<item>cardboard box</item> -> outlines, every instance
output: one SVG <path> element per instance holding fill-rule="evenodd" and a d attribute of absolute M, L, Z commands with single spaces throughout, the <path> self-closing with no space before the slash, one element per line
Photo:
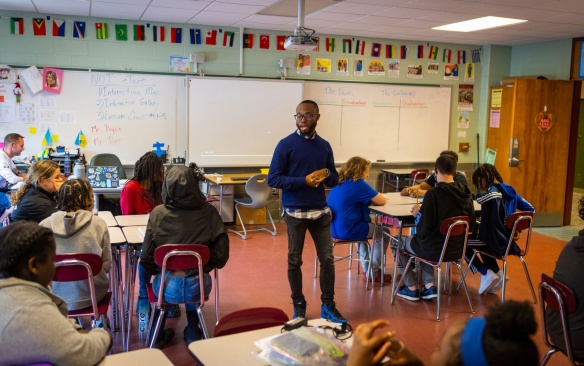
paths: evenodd
<path fill-rule="evenodd" d="M 241 216 L 242 220 L 245 225 L 266 225 L 266 208 L 258 209 L 251 209 L 240 206 L 239 205 L 238 209 Z M 242 226 L 239 219 L 235 213 L 236 219 L 236 225 Z"/>

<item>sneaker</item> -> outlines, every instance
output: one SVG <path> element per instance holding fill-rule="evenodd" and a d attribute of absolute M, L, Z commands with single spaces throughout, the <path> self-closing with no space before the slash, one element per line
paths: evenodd
<path fill-rule="evenodd" d="M 184 328 L 183 335 L 184 340 L 186 340 L 189 344 L 195 341 L 197 341 L 201 339 L 201 338 L 200 334 L 191 335 L 189 331 L 188 333 L 188 326 Z"/>
<path fill-rule="evenodd" d="M 383 280 L 384 284 L 386 283 L 390 283 L 392 280 L 392 275 L 388 273 L 387 272 L 384 276 Z M 377 273 L 374 278 L 375 282 L 381 282 L 381 273 Z"/>
<path fill-rule="evenodd" d="M 436 286 L 431 286 L 430 288 L 424 289 L 421 293 L 421 298 L 425 300 L 431 300 L 438 297 L 437 290 Z"/>
<path fill-rule="evenodd" d="M 155 344 L 154 343 L 154 348 L 161 349 L 163 348 L 171 341 L 175 334 L 174 330 L 171 328 L 166 328 L 161 331 L 157 338 L 157 340 Z"/>
<path fill-rule="evenodd" d="M 496 274 L 498 277 L 498 279 L 493 285 L 487 292 L 489 294 L 494 294 L 501 290 L 504 282 L 502 276 L 502 271 L 500 274 Z M 507 277 L 505 277 L 505 282 L 506 282 L 510 279 Z"/>
<path fill-rule="evenodd" d="M 499 277 L 492 270 L 488 269 L 486 274 L 485 275 L 481 275 L 481 280 L 479 290 L 478 292 L 480 296 L 481 295 L 487 293 L 494 285 L 499 279 Z"/>
<path fill-rule="evenodd" d="M 406 285 L 402 285 L 396 294 L 399 297 L 401 297 L 411 301 L 419 301 L 420 299 L 420 289 L 410 290 Z"/>
<path fill-rule="evenodd" d="M 321 309 L 321 319 L 327 320 L 336 323 L 347 323 L 348 321 L 345 317 L 344 318 L 336 308 L 336 306 L 334 302 L 326 304 L 322 304 Z"/>
<path fill-rule="evenodd" d="M 305 301 L 301 301 L 297 303 L 292 304 L 294 305 L 294 310 L 293 319 L 300 317 L 305 318 L 306 316 L 306 305 L 307 305 Z"/>
<path fill-rule="evenodd" d="M 137 315 L 139 319 L 138 326 L 138 335 L 140 341 L 146 341 L 149 321 L 150 309 L 150 304 L 147 298 L 139 298 L 137 304 Z"/>
<path fill-rule="evenodd" d="M 181 313 L 181 310 L 179 304 L 169 304 L 167 305 L 166 306 L 166 313 L 168 318 L 173 318 L 180 317 Z"/>

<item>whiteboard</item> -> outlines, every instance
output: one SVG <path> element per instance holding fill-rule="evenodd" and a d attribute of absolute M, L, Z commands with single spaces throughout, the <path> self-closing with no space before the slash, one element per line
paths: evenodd
<path fill-rule="evenodd" d="M 313 100 L 319 104 L 321 117 L 318 122 L 317 133 L 330 143 L 337 163 L 345 162 L 353 156 L 360 156 L 374 162 L 381 161 L 393 163 L 404 162 L 434 162 L 439 153 L 449 148 L 449 140 L 451 101 L 451 87 L 431 87 L 379 84 L 339 83 L 323 82 L 304 82 L 304 98 Z"/>
<path fill-rule="evenodd" d="M 195 162 L 201 166 L 268 166 L 277 143 L 283 138 L 296 130 L 294 116 L 298 103 L 302 101 L 303 83 L 296 81 L 220 78 L 203 77 L 189 79 L 188 118 L 188 142 L 189 162 Z"/>
<path fill-rule="evenodd" d="M 153 145 L 157 143 L 164 144 L 163 150 L 169 149 L 169 155 L 175 155 L 177 139 L 177 102 L 180 93 L 185 94 L 184 76 L 80 71 L 63 70 L 61 94 L 57 94 L 43 91 L 35 95 L 21 82 L 24 92 L 20 103 L 16 103 L 12 91 L 14 83 L 0 83 L 0 120 L 0 140 L 8 133 L 15 132 L 25 136 L 25 150 L 21 156 L 40 154 L 43 149 L 41 143 L 48 128 L 54 140 L 52 147 L 60 145 L 75 149 L 75 139 L 81 130 L 88 142 L 86 147 L 81 149 L 88 161 L 96 153 L 115 153 L 124 164 L 133 164 L 143 154 L 154 149 Z"/>

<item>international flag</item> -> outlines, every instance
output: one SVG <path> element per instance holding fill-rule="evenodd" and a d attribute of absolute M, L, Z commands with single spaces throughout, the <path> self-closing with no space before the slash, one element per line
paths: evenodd
<path fill-rule="evenodd" d="M 143 25 L 134 25 L 134 41 L 144 41 L 145 39 L 145 26 Z"/>
<path fill-rule="evenodd" d="M 457 63 L 460 64 L 465 64 L 466 62 L 466 51 L 462 50 L 460 50 L 456 52 L 458 52 Z"/>
<path fill-rule="evenodd" d="M 116 24 L 115 27 L 116 37 L 116 41 L 127 41 L 128 39 L 127 29 L 127 25 L 125 24 Z"/>
<path fill-rule="evenodd" d="M 374 57 L 380 57 L 381 49 L 381 44 L 379 43 L 372 43 L 372 47 L 371 56 Z"/>
<path fill-rule="evenodd" d="M 32 19 L 33 27 L 33 32 L 34 36 L 46 36 L 46 23 L 44 18 L 34 18 Z"/>
<path fill-rule="evenodd" d="M 175 27 L 171 28 L 171 43 L 178 43 L 178 44 L 182 43 L 182 28 L 173 28 Z"/>
<path fill-rule="evenodd" d="M 418 59 L 423 58 L 424 58 L 424 46 L 422 45 L 418 45 L 417 48 L 417 57 Z"/>
<path fill-rule="evenodd" d="M 350 39 L 343 39 L 343 47 L 342 52 L 345 53 L 352 53 L 352 40 Z"/>
<path fill-rule="evenodd" d="M 85 36 L 86 22 L 80 21 L 74 21 L 73 30 L 73 37 L 76 38 L 85 38 Z"/>
<path fill-rule="evenodd" d="M 233 47 L 234 37 L 234 32 L 226 32 L 228 31 L 224 32 L 223 42 L 223 46 L 229 47 Z"/>
<path fill-rule="evenodd" d="M 327 36 L 326 41 L 326 51 L 329 52 L 334 52 L 335 48 L 335 39 L 333 38 L 328 38 Z"/>
<path fill-rule="evenodd" d="M 480 63 L 480 49 L 474 49 L 476 50 L 472 50 L 472 62 L 475 63 Z"/>
<path fill-rule="evenodd" d="M 74 144 L 81 147 L 81 148 L 85 148 L 87 145 L 87 140 L 82 131 L 80 130 L 77 136 Z"/>
<path fill-rule="evenodd" d="M 53 19 L 53 24 L 52 35 L 55 37 L 64 37 L 65 35 L 65 20 L 63 19 L 55 19 L 57 18 Z"/>
<path fill-rule="evenodd" d="M 191 29 L 189 30 L 190 34 L 190 44 L 202 44 L 201 37 L 201 30 L 199 29 Z"/>
<path fill-rule="evenodd" d="M 205 45 L 216 45 L 217 31 L 218 30 L 209 30 L 206 33 Z"/>
<path fill-rule="evenodd" d="M 253 48 L 253 41 L 254 35 L 255 34 L 245 33 L 243 35 L 243 48 Z"/>
<path fill-rule="evenodd" d="M 431 46 L 430 49 L 428 57 L 430 59 L 436 60 L 437 59 L 438 51 L 438 47 L 434 46 Z"/>
<path fill-rule="evenodd" d="M 400 59 L 406 59 L 407 57 L 407 46 L 405 45 L 401 45 L 400 48 Z"/>
<path fill-rule="evenodd" d="M 356 45 L 356 54 L 364 55 L 365 43 L 365 41 L 359 40 L 357 40 Z"/>
<path fill-rule="evenodd" d="M 41 146 L 47 146 L 52 144 L 53 142 L 52 136 L 50 132 L 50 129 L 47 129 L 47 130 L 41 144 L 43 145 Z"/>
<path fill-rule="evenodd" d="M 450 63 L 451 61 L 451 50 L 447 49 L 444 49 L 443 52 L 443 56 L 442 61 L 445 62 Z"/>
<path fill-rule="evenodd" d="M 262 34 L 258 37 L 260 37 L 260 49 L 269 49 L 270 47 L 270 36 L 265 34 Z"/>
<path fill-rule="evenodd" d="M 22 35 L 24 32 L 24 19 L 22 18 L 11 18 L 10 23 L 11 34 L 15 34 Z"/>
<path fill-rule="evenodd" d="M 386 47 L 386 58 L 397 58 L 396 47 L 395 45 L 387 44 Z"/>
<path fill-rule="evenodd" d="M 153 42 L 164 42 L 165 40 L 165 27 L 163 26 L 153 26 Z"/>
<path fill-rule="evenodd" d="M 277 38 L 277 50 L 285 50 L 284 43 L 285 45 L 286 36 L 280 35 L 278 35 Z"/>
<path fill-rule="evenodd" d="M 96 35 L 96 39 L 107 39 L 108 37 L 107 23 L 95 23 Z"/>

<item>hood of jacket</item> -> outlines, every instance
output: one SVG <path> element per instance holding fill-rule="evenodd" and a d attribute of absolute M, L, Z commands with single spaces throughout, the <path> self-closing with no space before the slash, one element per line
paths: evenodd
<path fill-rule="evenodd" d="M 502 183 L 495 184 L 495 185 L 501 193 L 505 196 L 506 200 L 512 199 L 516 199 L 517 194 L 515 190 L 512 186 Z"/>
<path fill-rule="evenodd" d="M 206 198 L 200 190 L 199 187 L 199 182 L 193 170 L 185 166 L 171 166 L 166 174 L 162 189 L 162 199 L 165 207 L 180 209 L 191 209 L 200 208 L 205 202 Z"/>
<path fill-rule="evenodd" d="M 472 195 L 468 187 L 460 183 L 455 181 L 456 182 L 448 183 L 442 182 L 437 184 L 436 188 L 440 189 L 441 193 L 447 197 L 451 198 L 451 202 L 456 205 L 456 208 L 461 208 L 466 207 L 466 204 L 468 204 L 469 200 L 472 200 Z"/>
<path fill-rule="evenodd" d="M 80 211 L 72 212 L 58 211 L 54 213 L 49 217 L 42 221 L 42 225 L 49 221 L 51 230 L 52 230 L 55 236 L 67 238 L 72 236 L 91 222 L 93 214 L 92 212 L 84 210 L 78 210 Z"/>
<path fill-rule="evenodd" d="M 67 303 L 61 298 L 54 294 L 47 288 L 37 283 L 14 277 L 10 277 L 2 278 L 0 275 L 0 289 L 8 293 L 12 294 L 12 297 L 24 301 L 29 301 L 33 302 L 37 300 L 40 292 L 49 297 L 52 302 L 56 305 L 63 316 L 67 316 L 68 312 Z"/>

